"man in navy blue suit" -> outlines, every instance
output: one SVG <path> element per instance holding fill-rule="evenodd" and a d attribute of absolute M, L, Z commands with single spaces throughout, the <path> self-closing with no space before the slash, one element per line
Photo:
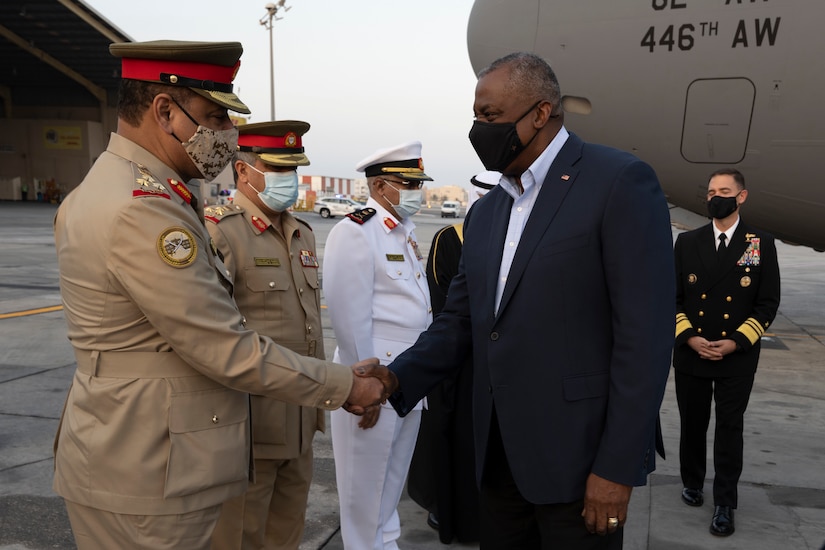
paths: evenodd
<path fill-rule="evenodd" d="M 462 261 L 448 292 L 446 307 L 416 344 L 390 364 L 400 386 L 390 400 L 401 416 L 472 354 L 474 363 L 473 415 L 477 477 L 481 493 L 481 549 L 590 548 L 622 548 L 622 531 L 632 487 L 644 484 L 654 465 L 657 416 L 668 374 L 674 334 L 674 269 L 668 207 L 653 169 L 629 153 L 584 142 L 564 128 L 558 81 L 548 63 L 533 54 L 517 53 L 499 59 L 479 73 L 470 139 L 486 169 L 504 173 L 501 183 L 466 216 Z"/>

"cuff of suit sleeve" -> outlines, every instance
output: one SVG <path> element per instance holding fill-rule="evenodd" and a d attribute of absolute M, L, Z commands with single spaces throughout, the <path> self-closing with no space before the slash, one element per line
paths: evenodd
<path fill-rule="evenodd" d="M 328 362 L 326 370 L 326 378 L 314 407 L 326 410 L 336 409 L 342 406 L 347 400 L 352 390 L 353 380 L 353 373 L 350 367 L 342 365 L 336 363 Z"/>
<path fill-rule="evenodd" d="M 398 391 L 390 396 L 388 400 L 395 410 L 400 417 L 406 416 L 412 409 L 407 405 L 402 392 Z"/>

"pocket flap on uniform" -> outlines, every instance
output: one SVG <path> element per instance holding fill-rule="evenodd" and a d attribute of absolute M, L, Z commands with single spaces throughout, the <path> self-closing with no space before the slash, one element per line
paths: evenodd
<path fill-rule="evenodd" d="M 254 292 L 283 291 L 289 289 L 291 282 L 291 275 L 287 273 L 283 267 L 270 267 L 265 267 L 245 268 L 246 285 L 248 289 Z"/>
<path fill-rule="evenodd" d="M 606 396 L 609 389 L 609 373 L 604 372 L 602 373 L 588 374 L 565 378 L 563 381 L 563 386 L 564 396 L 567 401 L 573 401 Z"/>
<path fill-rule="evenodd" d="M 248 414 L 247 394 L 226 388 L 214 390 L 176 394 L 172 396 L 170 408 L 169 429 L 171 433 L 185 433 L 217 428 L 223 426 L 246 421 Z"/>

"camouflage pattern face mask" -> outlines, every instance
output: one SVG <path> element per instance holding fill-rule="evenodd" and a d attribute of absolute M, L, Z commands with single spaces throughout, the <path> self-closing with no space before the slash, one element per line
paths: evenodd
<path fill-rule="evenodd" d="M 196 131 L 190 139 L 182 144 L 187 153 L 207 183 L 216 178 L 232 159 L 237 150 L 238 140 L 238 132 L 237 128 L 216 131 L 199 125 Z"/>

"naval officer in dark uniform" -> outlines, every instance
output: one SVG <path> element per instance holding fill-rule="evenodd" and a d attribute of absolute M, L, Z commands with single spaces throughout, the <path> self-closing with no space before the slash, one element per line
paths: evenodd
<path fill-rule="evenodd" d="M 745 225 L 739 217 L 739 208 L 747 199 L 744 177 L 736 169 L 722 169 L 711 174 L 708 186 L 708 210 L 712 220 L 710 224 L 679 235 L 675 244 L 675 260 L 677 283 L 676 340 L 674 352 L 675 386 L 681 421 L 680 452 L 680 470 L 683 483 L 682 500 L 690 506 L 703 505 L 703 487 L 706 469 L 706 434 L 710 418 L 712 397 L 716 403 L 716 422 L 713 453 L 715 475 L 713 485 L 714 513 L 709 532 L 717 536 L 730 536 L 734 531 L 734 510 L 737 506 L 737 484 L 743 467 L 743 422 L 760 354 L 760 338 L 775 318 L 780 300 L 780 277 L 774 238 L 768 234 Z"/>

